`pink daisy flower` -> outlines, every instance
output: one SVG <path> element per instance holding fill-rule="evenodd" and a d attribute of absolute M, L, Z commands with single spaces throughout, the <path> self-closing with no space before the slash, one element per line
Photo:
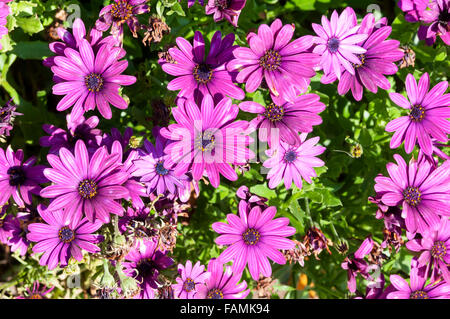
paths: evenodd
<path fill-rule="evenodd" d="M 242 9 L 245 8 L 246 0 L 208 0 L 205 9 L 206 14 L 209 15 L 214 14 L 213 18 L 215 22 L 221 21 L 221 20 L 225 19 L 231 23 L 235 27 L 237 27 L 238 20 Z"/>
<path fill-rule="evenodd" d="M 341 79 L 341 66 L 352 75 L 356 75 L 353 65 L 360 65 L 361 62 L 357 55 L 366 53 L 367 50 L 357 44 L 367 39 L 368 34 L 358 34 L 357 32 L 360 27 L 357 23 L 356 15 L 352 8 L 348 7 L 340 15 L 335 11 L 333 11 L 330 22 L 325 16 L 322 16 L 322 26 L 314 23 L 311 25 L 318 36 L 314 37 L 313 41 L 317 44 L 313 52 L 321 55 L 320 64 L 324 71 L 324 75 L 327 76 L 334 71 L 337 78 Z"/>
<path fill-rule="evenodd" d="M 211 274 L 205 271 L 205 266 L 201 265 L 199 261 L 192 267 L 192 263 L 189 259 L 185 266 L 181 264 L 178 265 L 178 272 L 180 276 L 176 278 L 177 284 L 172 285 L 174 292 L 174 297 L 181 299 L 194 299 L 197 292 L 199 286 L 204 285 L 206 280 L 207 280 Z"/>
<path fill-rule="evenodd" d="M 272 273 L 272 269 L 268 259 L 269 258 L 276 263 L 281 264 L 285 264 L 286 260 L 284 256 L 279 250 L 289 250 L 295 246 L 294 242 L 284 237 L 296 234 L 296 229 L 287 225 L 290 223 L 289 219 L 284 217 L 274 219 L 277 210 L 275 206 L 269 207 L 262 211 L 260 207 L 256 206 L 247 215 L 247 209 L 239 209 L 239 217 L 233 214 L 228 214 L 227 217 L 228 224 L 220 222 L 213 223 L 212 227 L 217 233 L 222 234 L 214 241 L 219 245 L 229 245 L 221 254 L 218 259 L 225 263 L 233 260 L 232 270 L 236 273 L 242 273 L 247 264 L 251 275 L 254 280 L 258 280 L 261 273 L 264 277 L 270 277 Z"/>
<path fill-rule="evenodd" d="M 283 179 L 286 189 L 290 188 L 293 182 L 300 190 L 302 187 L 302 177 L 307 183 L 312 183 L 311 177 L 318 176 L 313 168 L 314 167 L 320 167 L 324 165 L 323 161 L 316 157 L 324 152 L 326 148 L 321 146 L 316 145 L 320 138 L 316 137 L 306 140 L 307 134 L 300 134 L 301 143 L 300 146 L 293 146 L 283 142 L 282 141 L 277 149 L 271 149 L 265 152 L 270 158 L 266 160 L 263 164 L 264 167 L 270 168 L 267 177 L 269 180 L 268 188 L 275 188 Z"/>
<path fill-rule="evenodd" d="M 397 148 L 404 140 L 405 152 L 411 153 L 417 141 L 422 151 L 427 155 L 431 155 L 433 150 L 432 136 L 438 141 L 444 143 L 448 142 L 447 134 L 450 134 L 450 122 L 446 119 L 450 117 L 450 94 L 444 94 L 448 87 L 448 82 L 444 81 L 440 82 L 429 91 L 430 81 L 428 73 L 424 73 L 417 84 L 412 74 L 408 74 L 405 85 L 409 100 L 397 93 L 390 93 L 390 98 L 394 103 L 403 108 L 409 110 L 409 115 L 398 118 L 389 122 L 386 126 L 386 131 L 391 132 L 395 132 L 390 143 L 390 148 Z"/>
<path fill-rule="evenodd" d="M 449 169 L 450 161 L 444 162 L 441 166 L 434 170 L 429 162 L 425 161 L 419 163 L 412 158 L 408 166 L 400 155 L 396 154 L 393 156 L 398 164 L 388 163 L 386 167 L 390 177 L 380 175 L 375 178 L 375 191 L 378 193 L 383 193 L 381 200 L 385 205 L 392 206 L 402 205 L 402 216 L 405 220 L 407 230 L 411 233 L 418 232 L 422 234 L 430 227 L 440 223 L 440 216 L 450 216 L 450 178 Z"/>

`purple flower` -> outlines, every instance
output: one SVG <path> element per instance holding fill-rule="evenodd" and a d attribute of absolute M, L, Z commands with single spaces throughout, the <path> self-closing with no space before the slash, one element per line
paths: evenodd
<path fill-rule="evenodd" d="M 347 283 L 349 291 L 353 293 L 356 291 L 356 276 L 358 273 L 362 275 L 366 279 L 370 277 L 368 270 L 369 270 L 369 266 L 364 259 L 365 256 L 370 254 L 373 248 L 374 242 L 370 236 L 366 238 L 356 252 L 350 257 L 346 257 L 344 261 L 341 265 L 342 268 L 347 271 L 348 282 Z"/>
<path fill-rule="evenodd" d="M 78 51 L 68 47 L 64 51 L 64 56 L 56 56 L 54 59 L 55 66 L 51 68 L 54 74 L 63 80 L 53 86 L 53 94 L 58 95 L 64 95 L 57 106 L 57 111 L 63 111 L 73 106 L 71 114 L 73 121 L 84 114 L 82 113 L 93 110 L 97 107 L 101 115 L 106 119 L 110 119 L 112 115 L 110 104 L 120 109 L 126 109 L 129 105 L 119 94 L 120 85 L 130 85 L 135 83 L 136 79 L 134 76 L 122 75 L 121 73 L 127 68 L 128 64 L 127 60 L 118 61 L 122 57 L 121 48 L 114 47 L 107 43 L 100 46 L 98 51 L 94 52 L 92 45 L 85 39 L 81 39 L 78 43 Z"/>
<path fill-rule="evenodd" d="M 194 180 L 200 180 L 205 170 L 212 185 L 217 188 L 220 183 L 220 173 L 229 180 L 235 181 L 238 177 L 235 171 L 229 164 L 243 164 L 255 154 L 245 146 L 251 143 L 252 139 L 244 134 L 249 122 L 243 121 L 234 121 L 240 109 L 236 105 L 232 105 L 231 98 L 223 98 L 215 107 L 212 98 L 208 95 L 202 100 L 201 109 L 191 100 L 186 100 L 184 104 L 180 98 L 178 108 L 173 108 L 172 113 L 177 123 L 160 130 L 161 135 L 174 141 L 165 148 L 165 153 L 169 155 L 165 162 L 165 168 L 174 167 L 175 176 L 180 176 L 191 169 Z"/>
<path fill-rule="evenodd" d="M 108 224 L 110 220 L 110 213 L 123 215 L 123 208 L 117 200 L 129 197 L 129 191 L 122 185 L 129 179 L 129 174 L 123 171 L 119 159 L 119 154 L 115 153 L 109 154 L 105 147 L 101 147 L 90 157 L 83 141 L 79 140 L 76 144 L 74 154 L 65 148 L 61 148 L 58 156 L 50 154 L 46 157 L 52 168 L 44 169 L 44 174 L 53 184 L 43 189 L 40 194 L 44 198 L 54 198 L 47 209 L 51 211 L 63 209 L 75 220 L 80 220 L 84 212 L 89 221 L 94 222 L 97 218 Z"/>
<path fill-rule="evenodd" d="M 440 36 L 446 45 L 450 45 L 450 0 L 433 0 L 429 5 L 430 10 L 424 10 L 421 19 L 421 21 L 430 25 L 426 26 L 420 26 L 418 34 L 420 40 L 426 40 L 426 45 L 433 45 L 436 40 L 436 36 Z"/>
<path fill-rule="evenodd" d="M 412 23 L 420 21 L 422 17 L 424 12 L 427 8 L 430 2 L 430 0 L 399 0 L 398 2 L 398 6 L 404 13 L 405 11 L 405 20 Z"/>
<path fill-rule="evenodd" d="M 35 281 L 33 284 L 32 290 L 29 289 L 31 288 L 27 288 L 26 293 L 27 291 L 26 295 L 17 297 L 16 299 L 47 299 L 46 295 L 52 291 L 55 287 L 54 286 L 49 289 L 48 290 L 46 285 L 42 286 L 41 287 L 39 281 Z"/>
<path fill-rule="evenodd" d="M 423 267 L 418 269 L 413 260 L 410 273 L 410 285 L 403 278 L 398 275 L 391 275 L 390 280 L 392 285 L 396 290 L 387 294 L 387 299 L 450 299 L 450 284 L 443 282 L 436 284 L 430 284 L 425 286 L 427 279 L 423 272 Z"/>
<path fill-rule="evenodd" d="M 239 83 L 246 83 L 245 87 L 247 92 L 254 92 L 260 86 L 263 78 L 274 96 L 281 95 L 291 99 L 298 95 L 296 89 L 302 93 L 306 92 L 311 77 L 315 76 L 315 72 L 313 68 L 317 63 L 319 59 L 318 55 L 311 53 L 305 51 L 312 46 L 312 36 L 304 36 L 295 40 L 290 42 L 294 34 L 294 28 L 293 24 L 288 24 L 283 26 L 280 19 L 276 19 L 271 25 L 261 24 L 258 29 L 258 34 L 250 33 L 247 38 L 250 48 L 240 47 L 233 52 L 235 59 L 228 63 L 227 68 L 231 71 L 238 70 L 240 71 L 236 78 Z"/>
<path fill-rule="evenodd" d="M 174 292 L 175 297 L 181 299 L 194 299 L 197 292 L 199 286 L 204 285 L 206 280 L 207 280 L 211 274 L 205 271 L 205 266 L 201 265 L 199 261 L 192 267 L 192 263 L 189 259 L 184 267 L 181 263 L 178 266 L 178 272 L 180 276 L 176 278 L 177 284 L 172 285 Z"/>
<path fill-rule="evenodd" d="M 390 143 L 391 148 L 399 147 L 404 140 L 405 142 L 405 152 L 411 153 L 415 145 L 417 140 L 421 150 L 427 155 L 432 155 L 432 137 L 441 142 L 446 143 L 448 140 L 447 134 L 450 134 L 450 122 L 446 119 L 450 117 L 450 94 L 444 94 L 448 86 L 448 82 L 444 81 L 440 82 L 429 91 L 430 81 L 428 73 L 424 73 L 417 84 L 412 74 L 408 74 L 406 81 L 406 89 L 409 101 L 399 93 L 390 93 L 390 98 L 394 103 L 403 108 L 409 110 L 409 115 L 398 118 L 389 122 L 386 126 L 386 131 L 391 132 L 395 132 Z"/>
<path fill-rule="evenodd" d="M 101 10 L 99 14 L 99 18 L 96 22 L 95 26 L 97 30 L 104 32 L 111 28 L 111 33 L 119 38 L 123 36 L 123 24 L 126 22 L 134 37 L 137 37 L 137 32 L 140 26 L 139 22 L 136 16 L 150 11 L 150 7 L 144 3 L 148 0 L 115 0 L 112 4 L 108 5 Z"/>
<path fill-rule="evenodd" d="M 320 167 L 324 165 L 324 162 L 315 156 L 322 154 L 325 150 L 325 147 L 315 145 L 319 142 L 319 137 L 316 137 L 306 140 L 307 134 L 305 133 L 300 135 L 301 141 L 300 146 L 296 147 L 283 142 L 281 142 L 278 148 L 266 151 L 266 154 L 271 157 L 264 162 L 263 166 L 270 169 L 267 176 L 269 180 L 268 188 L 276 188 L 284 178 L 284 184 L 287 189 L 291 188 L 292 182 L 300 189 L 302 188 L 302 177 L 307 183 L 312 183 L 311 177 L 318 176 L 313 168 L 314 167 Z"/>
<path fill-rule="evenodd" d="M 66 115 L 67 121 L 68 131 L 54 126 L 50 124 L 43 124 L 43 130 L 50 136 L 44 136 L 40 138 L 39 142 L 42 147 L 50 147 L 49 153 L 53 154 L 57 154 L 62 146 L 63 147 L 73 151 L 75 145 L 78 140 L 83 140 L 87 146 L 88 150 L 93 152 L 97 149 L 101 139 L 101 130 L 96 128 L 99 122 L 98 116 L 92 116 L 86 120 L 83 115 L 77 119 L 73 120 L 70 114 Z"/>
<path fill-rule="evenodd" d="M 376 23 L 381 26 L 377 29 L 375 23 L 375 19 L 372 14 L 368 14 L 364 18 L 359 29 L 358 34 L 367 34 L 369 38 L 357 44 L 367 51 L 357 56 L 361 64 L 352 64 L 354 71 L 354 75 L 344 68 L 338 87 L 338 93 L 343 96 L 351 89 L 354 98 L 358 101 L 362 100 L 363 92 L 363 86 L 373 93 L 377 93 L 378 86 L 386 91 L 391 87 L 390 83 L 384 75 L 390 75 L 394 74 L 399 70 L 393 62 L 403 59 L 404 53 L 399 48 L 400 43 L 396 40 L 386 40 L 392 31 L 391 27 L 385 25 L 385 18 Z"/>
<path fill-rule="evenodd" d="M 318 36 L 314 37 L 313 41 L 317 44 L 313 52 L 321 55 L 320 64 L 324 71 L 324 75 L 327 76 L 334 72 L 337 78 L 341 79 L 341 66 L 352 75 L 355 75 L 355 69 L 352 65 L 360 65 L 361 61 L 357 55 L 364 54 L 367 50 L 359 45 L 357 45 L 368 38 L 368 34 L 358 34 L 357 32 L 360 27 L 357 23 L 356 15 L 352 8 L 348 7 L 340 15 L 335 11 L 333 11 L 330 22 L 325 16 L 322 16 L 322 26 L 314 23 L 311 25 Z"/>
<path fill-rule="evenodd" d="M 233 272 L 231 266 L 226 266 L 224 271 L 223 263 L 219 260 L 212 259 L 209 262 L 207 271 L 210 273 L 210 277 L 206 279 L 205 284 L 198 287 L 197 293 L 195 296 L 196 299 L 244 299 L 250 292 L 249 288 L 246 291 L 247 285 L 245 280 L 240 283 L 237 283 L 240 281 L 242 274 Z"/>
<path fill-rule="evenodd" d="M 209 52 L 205 60 L 205 43 L 202 34 L 197 30 L 194 35 L 193 46 L 184 38 L 178 37 L 176 40 L 178 47 L 169 49 L 169 53 L 176 63 L 166 63 L 162 64 L 162 69 L 167 73 L 176 77 L 166 86 L 170 90 L 180 90 L 178 97 L 193 98 L 199 104 L 203 97 L 209 95 L 213 97 L 216 102 L 220 101 L 225 95 L 238 100 L 242 100 L 245 96 L 244 91 L 233 83 L 233 74 L 226 70 L 225 64 L 232 59 L 232 52 L 238 46 L 233 46 L 234 38 L 234 34 L 229 34 L 222 39 L 219 31 L 216 32 L 212 38 Z"/>
<path fill-rule="evenodd" d="M 418 259 L 418 267 L 422 267 L 429 264 L 432 268 L 431 282 L 437 282 L 439 271 L 441 272 L 446 282 L 450 285 L 450 273 L 448 269 L 450 262 L 450 223 L 447 217 L 441 219 L 440 223 L 424 231 L 421 239 L 414 239 L 406 243 L 407 248 L 412 251 L 421 252 L 420 256 Z"/>
<path fill-rule="evenodd" d="M 246 210 L 239 210 L 240 217 L 233 214 L 228 214 L 227 217 L 228 224 L 220 222 L 212 223 L 213 230 L 222 235 L 215 239 L 217 245 L 229 245 L 221 254 L 218 259 L 224 263 L 233 260 L 233 264 L 232 269 L 234 273 L 242 273 L 247 264 L 251 275 L 254 280 L 258 280 L 261 273 L 264 277 L 270 277 L 272 273 L 272 269 L 268 259 L 269 258 L 276 263 L 285 265 L 286 261 L 284 255 L 277 249 L 288 250 L 294 247 L 296 243 L 284 237 L 292 236 L 296 231 L 294 227 L 287 226 L 290 222 L 288 218 L 284 217 L 274 219 L 277 211 L 276 207 L 272 206 L 262 211 L 260 207 L 254 207 L 248 215 Z"/>
<path fill-rule="evenodd" d="M 18 213 L 17 217 L 12 215 L 7 215 L 4 220 L 4 230 L 8 236 L 6 244 L 11 246 L 11 252 L 19 251 L 19 255 L 23 256 L 27 253 L 28 247 L 30 243 L 27 237 L 28 230 L 26 225 L 30 219 L 30 213 L 26 212 Z"/>
<path fill-rule="evenodd" d="M 145 222 L 148 218 L 150 214 L 150 210 L 147 206 L 140 209 L 135 209 L 128 207 L 123 217 L 120 217 L 118 223 L 118 228 L 121 234 L 128 233 L 132 233 L 132 232 L 147 236 L 152 234 L 152 230 L 148 231 L 147 229 L 140 229 L 142 228 L 135 225 L 138 223 L 142 223 L 145 227 Z M 142 235 L 137 237 L 143 237 Z"/>
<path fill-rule="evenodd" d="M 422 233 L 429 227 L 440 223 L 440 215 L 445 216 L 450 216 L 450 179 L 449 168 L 450 162 L 447 161 L 438 168 L 432 171 L 432 167 L 428 162 L 424 162 L 419 163 L 413 159 L 409 162 L 409 167 L 400 155 L 396 154 L 393 156 L 398 164 L 388 163 L 386 167 L 390 177 L 380 175 L 375 178 L 375 191 L 378 193 L 383 193 L 381 200 L 385 205 L 392 206 L 402 205 L 402 216 L 405 220 L 407 230 L 411 233 L 417 232 Z"/>
<path fill-rule="evenodd" d="M 237 27 L 238 20 L 242 9 L 245 8 L 246 0 L 208 0 L 205 10 L 206 14 L 209 15 L 214 14 L 213 18 L 215 22 L 221 21 L 221 20 L 225 19 L 231 23 L 235 27 Z"/>
<path fill-rule="evenodd" d="M 188 6 L 188 8 L 191 8 L 196 2 L 196 0 L 187 0 Z M 204 6 L 204 0 L 198 0 L 199 4 L 202 6 Z M 179 2 L 182 0 L 178 0 Z"/>
<path fill-rule="evenodd" d="M 123 262 L 124 272 L 127 276 L 135 278 L 139 283 L 141 289 L 140 294 L 135 297 L 142 299 L 153 299 L 155 295 L 155 291 L 158 287 L 158 280 L 159 272 L 169 267 L 174 263 L 173 259 L 167 256 L 165 252 L 161 251 L 157 248 L 158 242 L 151 239 L 147 239 L 138 242 L 134 248 L 124 258 L 130 262 Z"/>
<path fill-rule="evenodd" d="M 31 204 L 32 200 L 31 194 L 39 195 L 41 188 L 39 184 L 47 182 L 47 180 L 42 173 L 45 167 L 41 165 L 33 166 L 36 162 L 36 157 L 31 157 L 23 163 L 24 155 L 22 149 L 14 152 L 9 145 L 6 152 L 0 148 L 0 188 L 2 191 L 0 195 L 0 205 L 5 204 L 9 199 L 12 196 L 15 202 L 18 206 L 23 207 L 27 204 Z"/>
<path fill-rule="evenodd" d="M 38 243 L 33 246 L 33 252 L 38 253 L 44 253 L 41 257 L 39 263 L 41 266 L 47 265 L 50 270 L 54 269 L 57 265 L 66 266 L 70 257 L 72 257 L 79 261 L 83 260 L 83 255 L 82 250 L 93 253 L 99 252 L 100 248 L 95 245 L 99 241 L 99 237 L 91 233 L 98 230 L 103 225 L 99 220 L 94 223 L 89 222 L 86 218 L 80 219 L 74 219 L 68 212 L 68 210 L 61 210 L 51 211 L 42 205 L 38 205 L 38 210 L 39 214 L 46 223 L 33 223 L 28 226 L 29 233 L 27 235 L 27 239 Z"/>
<path fill-rule="evenodd" d="M 152 130 L 156 140 L 155 146 L 147 140 L 144 141 L 144 149 L 140 157 L 134 161 L 135 171 L 133 172 L 133 176 L 140 177 L 140 181 L 146 185 L 148 194 L 153 193 L 156 189 L 157 195 L 161 194 L 164 195 L 168 192 L 173 195 L 177 194 L 179 188 L 184 188 L 183 180 L 187 180 L 187 175 L 175 176 L 173 169 L 165 168 L 165 161 L 168 155 L 164 154 L 164 148 L 171 142 L 159 134 L 159 128 Z"/>
<path fill-rule="evenodd" d="M 122 136 L 121 132 L 116 128 L 114 126 L 111 130 L 110 134 L 106 133 L 104 134 L 101 142 L 101 146 L 105 145 L 106 147 L 107 145 L 108 150 L 111 150 L 113 143 L 116 141 L 120 142 L 121 145 L 123 150 L 127 149 L 129 146 L 131 138 L 133 135 L 133 129 L 129 127 L 126 127 Z"/>
<path fill-rule="evenodd" d="M 8 34 L 8 28 L 6 27 L 7 21 L 7 16 L 11 14 L 11 10 L 7 3 L 13 1 L 11 0 L 2 0 L 0 3 L 0 40 L 4 35 Z M 2 49 L 2 45 L 0 43 L 0 50 Z"/>
<path fill-rule="evenodd" d="M 267 141 L 270 146 L 277 143 L 278 139 L 292 145 L 299 146 L 301 141 L 298 132 L 307 133 L 312 131 L 314 125 L 322 124 L 322 119 L 318 114 L 326 108 L 325 104 L 321 103 L 319 95 L 313 94 L 306 94 L 295 98 L 291 103 L 280 97 L 271 95 L 273 103 L 263 106 L 258 103 L 251 101 L 246 101 L 239 104 L 239 108 L 244 111 L 258 114 L 258 116 L 249 123 L 251 127 L 259 130 L 258 138 L 262 141 Z"/>
<path fill-rule="evenodd" d="M 236 193 L 237 197 L 241 198 L 241 201 L 239 203 L 239 210 L 243 210 L 249 213 L 252 208 L 256 206 L 258 206 L 263 210 L 267 208 L 269 206 L 265 203 L 269 200 L 267 198 L 261 197 L 257 195 L 250 192 L 247 186 L 243 185 L 238 189 Z"/>
<path fill-rule="evenodd" d="M 22 115 L 24 114 L 16 112 L 16 110 L 17 106 L 11 103 L 12 99 L 10 99 L 6 104 L 5 106 L 1 107 L 0 108 L 0 136 L 10 136 L 10 132 L 13 128 L 13 124 L 15 117 L 15 116 Z"/>

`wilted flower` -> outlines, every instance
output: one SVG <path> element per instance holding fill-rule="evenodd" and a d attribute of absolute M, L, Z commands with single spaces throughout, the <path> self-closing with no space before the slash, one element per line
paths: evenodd
<path fill-rule="evenodd" d="M 328 246 L 332 244 L 330 240 L 327 238 L 325 236 L 321 230 L 315 227 L 312 227 L 307 230 L 303 243 L 304 243 L 306 249 L 313 253 L 316 259 L 319 259 L 318 256 L 321 252 L 321 251 L 325 249 L 330 255 L 332 251 L 330 251 Z"/>
<path fill-rule="evenodd" d="M 47 299 L 46 295 L 52 291 L 55 287 L 52 287 L 48 289 L 46 285 L 42 286 L 41 287 L 39 281 L 35 281 L 33 284 L 32 290 L 29 289 L 31 288 L 27 288 L 26 293 L 22 296 L 17 297 L 17 299 Z"/>
<path fill-rule="evenodd" d="M 13 128 L 13 124 L 15 117 L 19 115 L 23 115 L 22 113 L 16 112 L 16 110 L 17 106 L 10 102 L 13 100 L 11 98 L 6 104 L 5 106 L 1 107 L 0 108 L 0 138 L 2 138 L 2 136 L 9 136 L 10 132 Z"/>

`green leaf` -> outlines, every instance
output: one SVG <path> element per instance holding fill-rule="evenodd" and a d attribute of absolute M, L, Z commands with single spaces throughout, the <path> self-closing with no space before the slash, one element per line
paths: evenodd
<path fill-rule="evenodd" d="M 44 28 L 39 18 L 37 17 L 31 16 L 33 17 L 16 17 L 16 25 L 23 29 L 23 31 L 31 35 L 35 33 L 37 33 L 43 30 Z"/>
<path fill-rule="evenodd" d="M 23 59 L 31 59 L 40 60 L 44 57 L 51 55 L 51 51 L 49 50 L 48 43 L 40 41 L 29 41 L 27 42 L 19 42 L 14 48 L 12 52 L 16 54 L 19 57 Z"/>

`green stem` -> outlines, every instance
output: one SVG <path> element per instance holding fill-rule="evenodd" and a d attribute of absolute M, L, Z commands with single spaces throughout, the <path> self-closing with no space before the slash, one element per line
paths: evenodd
<path fill-rule="evenodd" d="M 308 198 L 305 197 L 304 200 L 305 198 L 305 208 L 306 216 L 307 216 L 310 223 L 311 228 L 312 227 L 315 227 L 315 224 L 312 218 L 310 213 L 309 202 Z"/>

